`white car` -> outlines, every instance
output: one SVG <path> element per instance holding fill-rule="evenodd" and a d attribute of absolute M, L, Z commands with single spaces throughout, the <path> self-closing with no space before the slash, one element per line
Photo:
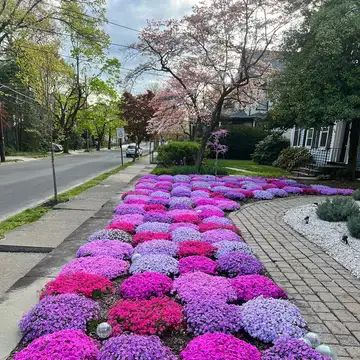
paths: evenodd
<path fill-rule="evenodd" d="M 138 148 L 135 144 L 131 144 L 127 147 L 126 152 L 126 157 L 134 157 L 136 153 L 137 157 L 142 156 L 143 151 L 139 146 Z"/>
<path fill-rule="evenodd" d="M 59 144 L 53 143 L 52 142 L 52 147 L 54 152 L 62 152 L 63 150 L 63 146 Z"/>

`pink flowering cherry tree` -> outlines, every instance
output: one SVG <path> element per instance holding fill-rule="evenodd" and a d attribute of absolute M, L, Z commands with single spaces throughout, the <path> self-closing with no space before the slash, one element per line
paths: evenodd
<path fill-rule="evenodd" d="M 193 8 L 192 13 L 177 20 L 152 21 L 140 32 L 138 42 L 132 46 L 146 61 L 135 70 L 134 74 L 138 75 L 146 71 L 158 71 L 167 73 L 173 79 L 165 84 L 164 91 L 168 94 L 169 106 L 162 105 L 149 126 L 149 131 L 154 131 L 158 128 L 170 123 L 181 127 L 186 122 L 192 123 L 193 138 L 201 138 L 201 147 L 197 157 L 196 165 L 200 167 L 210 135 L 218 125 L 224 104 L 234 101 L 242 107 L 254 101 L 259 88 L 263 88 L 266 77 L 271 71 L 274 55 L 273 46 L 276 42 L 277 37 L 284 25 L 288 24 L 292 15 L 287 6 L 288 2 L 281 0 L 207 0 L 198 2 Z M 167 97 L 161 96 L 161 103 Z"/>

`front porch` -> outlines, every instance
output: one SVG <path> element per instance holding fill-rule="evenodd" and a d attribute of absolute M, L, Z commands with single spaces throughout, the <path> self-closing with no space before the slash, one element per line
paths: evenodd
<path fill-rule="evenodd" d="M 293 128 L 291 136 L 291 146 L 296 147 L 303 147 L 308 149 L 312 155 L 312 163 L 307 166 L 297 170 L 297 173 L 300 173 L 305 176 L 316 176 L 322 174 L 335 174 L 337 171 L 345 169 L 348 163 L 349 153 L 349 136 L 351 129 L 349 123 L 342 121 L 340 121 L 329 127 L 323 127 L 319 129 L 307 129 Z M 358 156 L 357 167 L 360 172 L 360 151 L 358 151 Z"/>

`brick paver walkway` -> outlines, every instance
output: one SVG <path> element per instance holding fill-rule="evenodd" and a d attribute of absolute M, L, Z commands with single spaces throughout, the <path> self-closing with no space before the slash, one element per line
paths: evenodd
<path fill-rule="evenodd" d="M 309 325 L 310 329 L 320 335 L 323 342 L 329 344 L 335 351 L 339 360 L 360 359 L 360 281 L 335 260 L 323 252 L 321 248 L 298 233 L 287 225 L 283 220 L 284 212 L 292 207 L 315 202 L 319 199 L 315 197 L 300 197 L 296 198 L 280 199 L 269 201 L 263 201 L 245 205 L 237 212 L 230 216 L 241 230 L 244 238 L 263 262 L 271 277 L 289 293 L 290 300 L 300 308 Z"/>

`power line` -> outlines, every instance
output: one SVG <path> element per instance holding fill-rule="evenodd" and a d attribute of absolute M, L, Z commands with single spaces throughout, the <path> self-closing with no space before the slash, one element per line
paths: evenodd
<path fill-rule="evenodd" d="M 140 30 L 121 24 L 115 22 L 111 20 L 105 19 L 104 20 L 98 17 L 93 16 L 88 14 L 79 12 L 69 9 L 65 9 L 60 6 L 54 5 L 55 4 L 45 3 L 48 5 L 59 9 L 65 11 L 78 15 L 79 15 L 91 18 L 97 20 L 102 21 L 102 20 L 106 23 L 112 25 L 129 30 L 139 33 L 141 31 Z"/>
<path fill-rule="evenodd" d="M 40 32 L 43 32 L 55 35 L 57 35 L 69 37 L 71 38 L 71 35 L 66 33 L 60 32 L 53 30 L 48 30 L 40 28 L 34 27 L 30 27 L 29 25 L 29 28 Z M 112 46 L 116 46 L 133 50 L 137 50 L 137 49 L 128 45 L 121 44 L 110 42 L 109 45 Z M 98 39 L 90 37 L 85 36 L 84 34 L 79 34 L 83 37 L 89 39 L 93 41 L 103 41 L 103 39 Z"/>
<path fill-rule="evenodd" d="M 54 53 L 48 50 L 21 44 L 22 45 L 17 45 L 20 47 L 32 49 L 40 52 L 49 53 Z M 146 71 L 146 73 L 156 76 L 168 77 L 170 75 L 163 73 L 154 71 Z M 60 56 L 71 59 L 76 60 L 77 58 L 73 56 L 67 55 L 60 53 L 59 54 Z M 124 67 L 121 66 L 120 70 L 126 70 L 124 71 L 132 72 L 136 70 L 137 69 L 132 69 Z M 84 58 L 80 57 L 80 59 L 86 59 Z"/>
<path fill-rule="evenodd" d="M 1 83 L 0 84 L 0 88 L 3 87 L 13 92 L 30 100 L 36 103 L 40 106 L 43 107 L 41 104 L 34 99 L 14 89 L 13 88 Z"/>

